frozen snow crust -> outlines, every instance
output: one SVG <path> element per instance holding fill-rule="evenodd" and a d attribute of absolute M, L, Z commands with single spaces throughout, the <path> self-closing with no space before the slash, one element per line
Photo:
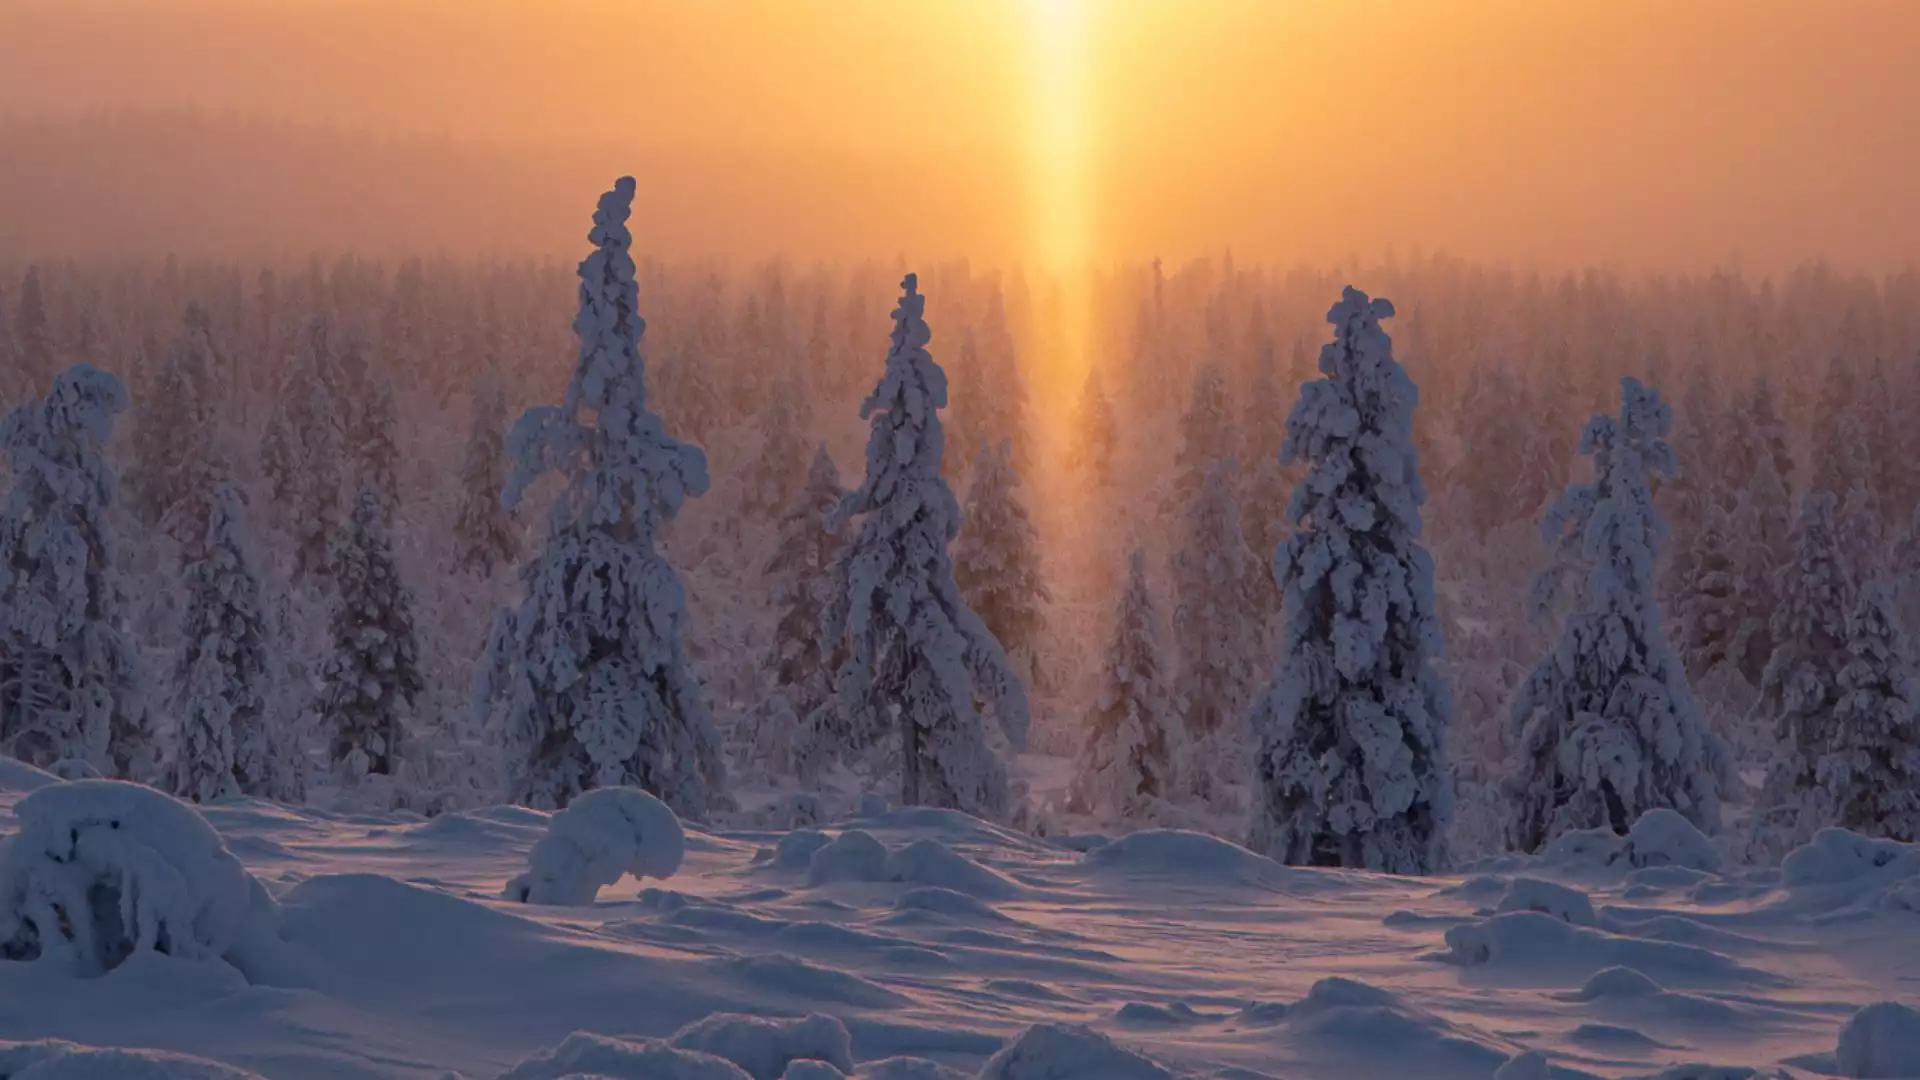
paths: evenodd
<path fill-rule="evenodd" d="M 958 813 L 870 806 L 795 832 L 682 825 L 658 802 L 616 788 L 553 815 L 502 806 L 442 816 L 342 815 L 235 799 L 197 809 L 145 788 L 0 770 L 0 1002 L 0 1075 L 15 1080 L 387 1080 L 630 1080 L 1099 1080 L 1351 1078 L 1355 1080 L 1624 1077 L 1920 1077 L 1920 1022 L 1897 977 L 1919 961 L 1920 852 L 1830 829 L 1774 869 L 1733 868 L 1672 821 L 1655 820 L 1631 837 L 1572 836 L 1537 858 L 1507 857 L 1436 879 L 1285 867 L 1212 837 L 1161 829 L 1070 849 Z M 588 888 L 526 904 L 501 897 L 512 878 Z"/>

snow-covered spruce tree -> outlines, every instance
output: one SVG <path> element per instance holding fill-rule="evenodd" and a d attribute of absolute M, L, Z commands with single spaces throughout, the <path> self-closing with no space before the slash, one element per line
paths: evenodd
<path fill-rule="evenodd" d="M 1524 455 L 1528 414 L 1517 378 L 1503 365 L 1473 368 L 1459 410 L 1460 442 L 1469 450 L 1456 465 L 1449 484 L 1464 501 L 1468 519 L 1481 535 L 1532 511 L 1513 497 L 1514 470 Z"/>
<path fill-rule="evenodd" d="M 1757 688 L 1774 647 L 1770 620 L 1777 607 L 1776 591 L 1778 571 L 1791 559 L 1793 548 L 1793 505 L 1770 454 L 1756 457 L 1754 472 L 1745 489 L 1737 495 L 1731 527 L 1736 623 L 1731 637 L 1730 654 L 1746 681 Z"/>
<path fill-rule="evenodd" d="M 1147 580 L 1145 552 L 1135 547 L 1130 556 L 1127 583 L 1116 608 L 1113 631 L 1103 665 L 1099 693 L 1086 714 L 1086 739 L 1074 789 L 1075 801 L 1096 812 L 1123 819 L 1135 815 L 1146 801 L 1173 795 L 1173 761 L 1165 668 L 1159 640 L 1159 628 Z"/>
<path fill-rule="evenodd" d="M 811 732 L 835 730 L 836 724 L 815 715 L 837 707 L 833 687 L 834 673 L 844 658 L 842 644 L 829 639 L 825 629 L 826 612 L 834 597 L 833 570 L 844 542 L 832 519 L 846 493 L 828 448 L 822 443 L 814 453 L 803 492 L 782 518 L 775 548 L 763 571 L 772 584 L 775 608 L 779 612 L 768 664 L 775 686 L 756 718 L 755 756 L 772 772 L 794 775 L 812 784 L 831 760 L 829 749 L 814 744 Z"/>
<path fill-rule="evenodd" d="M 1878 511 L 1885 515 L 1885 522 L 1906 522 L 1913 505 L 1913 488 L 1910 478 L 1911 462 L 1902 461 L 1893 412 L 1896 400 L 1888 381 L 1885 363 L 1876 358 L 1869 370 L 1860 404 L 1862 433 L 1869 450 L 1871 465 L 1870 487 L 1878 501 Z M 1885 523 L 1879 523 L 1884 540 L 1887 531 Z"/>
<path fill-rule="evenodd" d="M 164 519 L 186 524 L 195 533 L 206 524 L 204 503 L 194 512 L 181 510 L 192 490 L 189 472 L 209 454 L 209 428 L 214 419 L 214 401 L 211 384 L 212 373 L 204 368 L 205 354 L 183 339 L 175 342 L 163 359 L 146 398 L 134 411 L 135 424 L 131 439 L 134 463 L 123 480 L 130 510 L 148 528 L 158 527 Z M 173 529 L 175 540 L 186 540 Z"/>
<path fill-rule="evenodd" d="M 37 392 L 53 378 L 55 369 L 55 350 L 49 323 L 39 267 L 35 265 L 27 268 L 18 298 L 13 321 L 14 340 L 20 351 L 30 392 Z"/>
<path fill-rule="evenodd" d="M 261 457 L 283 525 L 294 540 L 294 579 L 329 573 L 329 544 L 339 528 L 341 479 L 345 461 L 345 427 L 336 386 L 339 382 L 328 342 L 328 323 L 317 316 L 308 323 L 298 359 L 287 369 L 262 443 Z"/>
<path fill-rule="evenodd" d="M 1018 490 L 1020 479 L 1014 471 L 1011 439 L 1001 439 L 997 446 L 983 446 L 974 461 L 960 533 L 953 547 L 954 573 L 964 598 L 1032 687 L 1041 673 L 1039 653 L 1045 626 L 1044 606 L 1051 598 L 1040 563 L 1038 534 Z"/>
<path fill-rule="evenodd" d="M 841 729 L 819 731 L 814 737 L 847 753 L 873 746 L 892 728 L 899 733 L 903 804 L 952 808 L 989 818 L 1006 813 L 1010 798 L 1005 764 L 997 755 L 974 703 L 976 693 L 988 702 L 1012 746 L 1024 749 L 1028 719 L 1026 693 L 999 644 L 962 598 L 948 551 L 959 530 L 960 510 L 940 471 L 945 441 L 938 412 L 947 402 L 947 378 L 925 347 L 931 339 L 915 274 L 906 275 L 896 310 L 884 375 L 861 409 L 871 425 L 865 478 L 835 512 L 836 524 L 857 517 L 860 525 L 836 564 L 836 593 L 826 621 L 830 640 L 845 640 L 848 652 L 836 678 L 841 707 L 832 719 Z"/>
<path fill-rule="evenodd" d="M 1734 638 L 1739 629 L 1740 594 L 1746 586 L 1737 576 L 1735 514 L 1714 501 L 1702 508 L 1703 516 L 1695 530 L 1689 552 L 1675 563 L 1686 568 L 1675 582 L 1675 647 L 1689 676 L 1697 680 L 1716 667 L 1734 660 Z"/>
<path fill-rule="evenodd" d="M 205 550 L 183 568 L 188 597 L 182 628 L 182 649 L 176 668 L 176 697 L 180 730 L 173 761 L 172 791 L 181 798 L 200 803 L 231 794 L 268 795 L 278 746 L 269 729 L 266 700 L 270 687 L 270 641 L 261 582 L 254 565 L 241 494 L 232 484 L 224 484 L 214 493 L 205 530 Z"/>
<path fill-rule="evenodd" d="M 1746 394 L 1730 404 L 1720 424 L 1721 432 L 1716 442 L 1719 451 L 1720 491 L 1729 498 L 1750 484 L 1761 458 L 1767 459 L 1774 474 L 1788 492 L 1795 465 L 1788 442 L 1785 425 L 1778 415 L 1770 381 L 1763 376 L 1756 378 Z"/>
<path fill-rule="evenodd" d="M 1263 620 L 1278 611 L 1279 594 L 1265 568 L 1272 554 L 1284 541 L 1288 532 L 1286 507 L 1294 478 L 1279 459 L 1286 435 L 1283 397 L 1270 341 L 1262 344 L 1241 425 L 1242 450 L 1241 503 L 1247 539 L 1262 566 L 1255 589 Z"/>
<path fill-rule="evenodd" d="M 1418 389 L 1395 359 L 1380 319 L 1392 316 L 1393 306 L 1349 286 L 1327 315 L 1335 336 L 1320 352 L 1321 379 L 1303 384 L 1288 422 L 1282 462 L 1306 461 L 1309 469 L 1294 494 L 1288 515 L 1296 530 L 1273 559 L 1283 597 L 1284 625 L 1279 669 L 1250 717 L 1258 742 L 1251 848 L 1291 864 L 1357 867 L 1400 873 L 1426 873 L 1441 869 L 1454 802 L 1445 741 L 1453 710 L 1450 694 L 1432 664 L 1441 647 L 1431 554 L 1420 544 L 1420 513 L 1426 494 L 1411 436 Z"/>
<path fill-rule="evenodd" d="M 1574 444 L 1566 433 L 1575 427 L 1574 412 L 1578 405 L 1577 392 L 1563 365 L 1550 365 L 1538 385 L 1530 385 L 1526 396 L 1530 421 L 1525 427 L 1519 460 L 1515 462 L 1511 498 L 1519 519 L 1530 519 L 1542 513 L 1564 490 L 1568 483 Z"/>
<path fill-rule="evenodd" d="M 453 565 L 455 572 L 490 578 L 497 566 L 510 563 L 519 557 L 520 538 L 501 499 L 506 479 L 504 443 L 507 406 L 504 388 L 499 378 L 488 377 L 473 395 L 473 414 L 460 477 L 460 501 L 454 530 L 455 550 Z"/>
<path fill-rule="evenodd" d="M 1770 636 L 1775 645 L 1761 678 L 1759 707 L 1774 716 L 1779 752 L 1765 779 L 1756 818 L 1756 853 L 1774 857 L 1807 838 L 1831 816 L 1818 805 L 1817 765 L 1833 739 L 1842 672 L 1849 662 L 1847 617 L 1858 592 L 1846 564 L 1836 524 L 1835 500 L 1831 493 L 1812 491 L 1803 496 L 1793 539 L 1792 560 L 1779 570 L 1773 591 L 1778 603 L 1771 616 Z"/>
<path fill-rule="evenodd" d="M 1219 462 L 1231 458 L 1237 448 L 1235 427 L 1224 375 L 1217 363 L 1207 363 L 1195 373 L 1188 405 L 1180 420 L 1181 443 L 1176 456 L 1176 478 L 1169 496 L 1176 500 L 1191 499 L 1201 488 L 1209 471 Z"/>
<path fill-rule="evenodd" d="M 1232 488 L 1236 464 L 1229 458 L 1215 463 L 1205 474 L 1186 513 L 1182 546 L 1173 559 L 1173 633 L 1180 660 L 1173 696 L 1187 736 L 1195 740 L 1221 732 L 1243 716 L 1256 687 L 1260 629 L 1255 587 L 1262 563 L 1247 546 Z"/>
<path fill-rule="evenodd" d="M 547 544 L 521 572 L 528 593 L 515 618 L 505 733 L 511 799 L 539 808 L 561 808 L 584 790 L 635 785 L 658 797 L 683 818 L 704 821 L 711 803 L 724 795 L 726 780 L 720 742 L 686 658 L 686 599 L 677 575 L 655 549 L 656 531 L 709 486 L 705 455 L 698 447 L 672 439 L 648 404 L 631 236 L 627 226 L 635 185 L 625 176 L 601 197 L 588 238 L 595 250 L 579 266 L 578 359 L 562 405 L 528 409 L 510 435 L 507 506 L 515 506 L 529 484 L 549 471 L 561 473 L 567 486 L 550 510 Z"/>
<path fill-rule="evenodd" d="M 1112 481 L 1114 460 L 1118 444 L 1118 426 L 1112 405 L 1101 377 L 1099 367 L 1090 367 L 1077 407 L 1069 461 L 1072 468 L 1094 488 L 1104 487 Z"/>
<path fill-rule="evenodd" d="M 392 380 L 384 376 L 369 376 L 364 380 L 363 395 L 353 410 L 352 436 L 347 447 L 351 460 L 354 486 L 370 485 L 380 497 L 379 505 L 390 521 L 399 504 L 399 452 L 397 444 L 397 408 Z"/>
<path fill-rule="evenodd" d="M 1719 829 L 1719 791 L 1730 775 L 1730 759 L 1722 741 L 1705 727 L 1679 660 L 1667 644 L 1654 594 L 1653 573 L 1664 528 L 1652 505 L 1651 476 L 1672 474 L 1675 460 L 1666 439 L 1672 414 L 1655 390 L 1626 377 L 1618 416 L 1598 414 L 1588 422 L 1578 447 L 1594 460 L 1594 480 L 1570 486 L 1543 522 L 1543 537 L 1558 548 L 1560 564 L 1543 575 L 1536 591 L 1536 606 L 1543 610 L 1564 573 L 1586 563 L 1584 584 L 1554 648 L 1537 664 L 1515 696 L 1510 716 L 1523 754 L 1521 769 L 1506 785 L 1517 810 L 1508 830 L 1512 846 L 1530 853 L 1569 830 L 1607 828 L 1623 835 L 1644 811 L 1657 808 L 1675 809 L 1705 832 Z"/>
<path fill-rule="evenodd" d="M 758 414 L 759 452 L 746 471 L 743 507 L 749 515 L 764 521 L 774 520 L 792 506 L 807 481 L 806 441 L 797 412 L 801 390 L 796 380 L 786 380 L 767 395 Z"/>
<path fill-rule="evenodd" d="M 116 481 L 103 455 L 116 416 L 128 407 L 124 387 L 114 375 L 81 363 L 56 376 L 46 397 L 20 404 L 0 424 L 0 443 L 11 464 L 12 484 L 0 517 L 0 751 L 42 768 L 74 761 L 105 775 L 140 781 L 153 780 L 156 758 L 138 653 L 119 626 L 124 600 L 114 573 L 115 543 L 108 519 Z"/>
<path fill-rule="evenodd" d="M 1892 590 L 1881 584 L 1861 589 L 1847 620 L 1846 665 L 1839 674 L 1839 696 L 1834 706 L 1829 746 L 1816 765 L 1816 778 L 1833 808 L 1833 824 L 1854 832 L 1909 843 L 1920 841 L 1920 717 L 1916 716 L 1912 662 L 1906 641 L 1894 619 Z"/>
<path fill-rule="evenodd" d="M 338 595 L 331 621 L 331 653 L 322 670 L 322 690 L 315 709 L 330 732 L 330 758 L 346 779 L 355 780 L 369 774 L 392 775 L 404 733 L 404 718 L 425 685 L 419 670 L 410 592 L 399 579 L 385 522 L 390 515 L 377 488 L 365 483 L 358 490 L 345 541 L 339 545 L 333 568 Z"/>
<path fill-rule="evenodd" d="M 1869 445 L 1860 408 L 1848 407 L 1837 412 L 1831 428 L 1819 429 L 1819 442 L 1815 449 L 1814 472 L 1810 485 L 1811 491 L 1831 493 L 1836 500 L 1842 549 L 1853 571 L 1871 574 L 1880 561 L 1882 522 L 1874 475 L 1873 447 Z"/>

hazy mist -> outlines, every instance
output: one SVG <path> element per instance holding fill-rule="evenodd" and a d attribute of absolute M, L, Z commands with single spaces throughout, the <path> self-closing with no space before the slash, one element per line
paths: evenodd
<path fill-rule="evenodd" d="M 1045 225 L 1035 189 L 1050 132 L 1034 126 L 1053 58 L 1029 4 L 1010 0 L 681 2 L 613 0 L 0 0 L 0 250 L 20 257 L 164 252 L 274 257 L 312 250 L 562 252 L 576 247 L 580 209 L 619 171 L 640 175 L 640 243 L 658 254 L 1027 258 Z M 1230 247 L 1247 259 L 1319 261 L 1424 249 L 1513 263 L 1773 269 L 1816 257 L 1871 270 L 1909 263 L 1920 228 L 1919 5 L 1906 0 L 1745 0 L 1737 4 L 1640 0 L 1092 0 L 1082 5 L 1075 197 L 1092 259 L 1188 256 Z"/>

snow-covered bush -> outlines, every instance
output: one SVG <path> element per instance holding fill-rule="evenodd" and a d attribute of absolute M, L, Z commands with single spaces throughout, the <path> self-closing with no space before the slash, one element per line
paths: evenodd
<path fill-rule="evenodd" d="M 1847 1020 L 1839 1035 L 1834 1061 L 1841 1076 L 1862 1080 L 1899 1080 L 1920 1075 L 1920 1011 L 1900 1002 L 1883 1001 L 1861 1008 Z"/>
<path fill-rule="evenodd" d="M 1081 1025 L 1045 1023 L 1031 1026 L 1016 1039 L 993 1055 L 979 1073 L 979 1080 L 1175 1080 L 1174 1074 L 1145 1056 L 1115 1043 L 1110 1037 Z"/>
<path fill-rule="evenodd" d="M 686 601 L 678 576 L 655 549 L 656 531 L 709 486 L 705 453 L 668 435 L 659 416 L 648 408 L 637 291 L 629 228 L 635 181 L 624 176 L 601 198 L 588 239 L 596 249 L 579 265 L 578 359 L 562 405 L 532 408 L 522 415 L 509 440 L 514 465 L 504 501 L 515 506 L 530 483 L 549 472 L 561 473 L 567 486 L 551 509 L 546 547 L 522 571 L 527 594 L 513 624 L 505 728 L 512 798 L 538 808 L 558 808 L 593 787 L 636 786 L 655 793 L 679 814 L 699 821 L 727 784 L 721 746 L 685 650 Z"/>
<path fill-rule="evenodd" d="M 151 789 L 119 781 L 85 780 L 48 785 L 30 793 L 15 806 L 20 830 L 0 844 L 0 955 L 10 959 L 40 959 L 70 967 L 76 974 L 95 975 L 113 968 L 135 952 L 154 951 L 185 959 L 219 958 L 237 941 L 255 905 L 265 896 L 206 820 L 190 806 Z"/>
<path fill-rule="evenodd" d="M 798 1019 L 779 1019 L 728 1013 L 713 1014 L 680 1028 L 669 1040 L 675 1048 L 706 1053 L 733 1062 L 757 1080 L 780 1080 L 790 1063 L 806 1059 L 830 1064 L 847 1074 L 853 1070 L 851 1040 L 844 1024 L 832 1017 L 815 1013 Z"/>
<path fill-rule="evenodd" d="M 1720 828 L 1720 787 L 1730 779 L 1730 759 L 1723 741 L 1706 728 L 1682 668 L 1666 641 L 1654 592 L 1654 573 L 1663 527 L 1652 505 L 1651 478 L 1672 473 L 1674 452 L 1665 440 L 1672 414 L 1657 392 L 1630 378 L 1622 380 L 1620 414 L 1593 416 L 1581 437 L 1580 451 L 1594 460 L 1594 480 L 1569 486 L 1543 522 L 1542 537 L 1559 549 L 1560 561 L 1541 577 L 1536 593 L 1536 610 L 1546 610 L 1560 579 L 1582 562 L 1587 566 L 1583 587 L 1557 644 L 1534 668 L 1512 703 L 1510 719 L 1521 743 L 1522 769 L 1506 785 L 1517 811 L 1510 823 L 1510 841 L 1522 851 L 1536 851 L 1565 831 L 1605 827 L 1624 834 L 1647 810 L 1669 806 L 1708 832 Z"/>
<path fill-rule="evenodd" d="M 886 878 L 888 855 L 885 845 L 864 830 L 846 830 L 812 852 L 808 865 L 807 883 L 811 887 L 835 882 L 852 881 L 880 881 Z"/>
<path fill-rule="evenodd" d="M 846 640 L 848 651 L 837 677 L 841 706 L 833 719 L 843 727 L 817 736 L 843 753 L 874 746 L 894 728 L 900 736 L 902 803 L 957 809 L 993 818 L 1007 813 L 1011 799 L 1005 765 L 990 742 L 974 698 L 984 698 L 1014 748 L 1024 748 L 1028 725 L 1027 695 L 998 642 L 961 596 L 948 550 L 961 524 L 959 509 L 940 471 L 945 440 L 938 413 L 947 403 L 947 377 L 926 349 L 930 337 L 916 275 L 908 274 L 896 312 L 884 376 L 861 408 L 871 425 L 864 482 L 841 503 L 835 521 L 858 517 L 860 526 L 836 565 L 836 594 L 827 620 L 830 637 Z"/>
<path fill-rule="evenodd" d="M 671 809 L 657 798 L 637 789 L 603 787 L 584 793 L 551 817 L 547 832 L 531 849 L 527 871 L 507 882 L 505 898 L 531 904 L 577 906 L 592 904 L 600 888 L 614 884 L 624 875 L 665 879 L 680 870 L 686 844 L 683 829 Z"/>
<path fill-rule="evenodd" d="M 1251 848 L 1287 863 L 1359 867 L 1402 873 L 1427 873 L 1441 868 L 1454 797 L 1445 748 L 1453 701 L 1432 664 L 1441 646 L 1432 557 L 1420 540 L 1425 492 L 1411 435 L 1418 390 L 1394 356 L 1379 320 L 1393 315 L 1392 305 L 1349 287 L 1327 314 L 1336 334 L 1320 352 L 1322 379 L 1304 384 L 1289 420 L 1282 461 L 1306 460 L 1309 472 L 1294 493 L 1288 516 L 1298 529 L 1273 557 L 1285 607 L 1281 661 L 1269 689 L 1253 711 L 1252 724 L 1259 741 Z"/>
<path fill-rule="evenodd" d="M 1597 920 L 1590 897 L 1584 892 L 1559 883 L 1535 878 L 1520 877 L 1512 880 L 1495 909 L 1496 915 L 1516 911 L 1540 912 L 1578 926 L 1595 926 Z"/>

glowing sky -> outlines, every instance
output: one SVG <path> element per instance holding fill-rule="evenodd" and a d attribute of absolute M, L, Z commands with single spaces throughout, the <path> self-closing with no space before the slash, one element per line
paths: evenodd
<path fill-rule="evenodd" d="M 1484 259 L 1693 265 L 1732 257 L 1765 266 L 1818 255 L 1876 267 L 1909 261 L 1919 234 L 1920 2 L 1880 0 L 725 0 L 0 0 L 0 115 L 30 116 L 92 108 L 200 108 L 490 144 L 518 153 L 512 174 L 466 177 L 506 246 L 569 245 L 579 202 L 545 209 L 592 176 L 640 159 L 661 245 L 730 253 L 892 251 L 1048 262 L 1213 252 L 1316 261 L 1428 247 Z M 56 196 L 87 168 L 0 154 L 0 194 Z M 239 179 L 228 207 L 282 181 Z M 156 196 L 157 215 L 181 200 Z"/>

